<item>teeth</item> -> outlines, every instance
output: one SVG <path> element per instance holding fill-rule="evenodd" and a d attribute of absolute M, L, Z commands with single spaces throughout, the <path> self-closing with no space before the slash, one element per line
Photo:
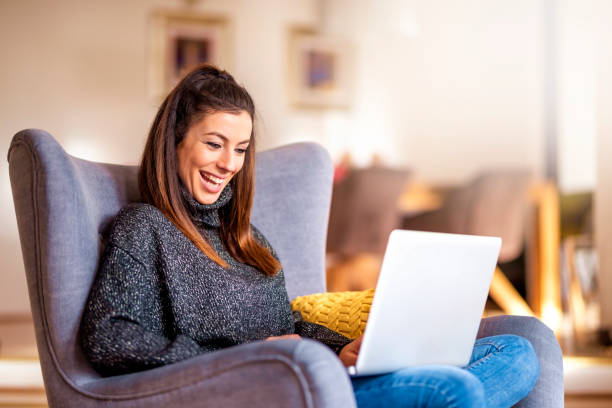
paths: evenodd
<path fill-rule="evenodd" d="M 222 183 L 224 179 L 213 176 L 209 174 L 201 173 L 204 178 L 216 184 L 220 184 Z"/>

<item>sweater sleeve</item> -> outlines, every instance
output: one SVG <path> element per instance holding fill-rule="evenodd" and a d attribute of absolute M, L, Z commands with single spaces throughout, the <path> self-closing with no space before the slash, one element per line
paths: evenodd
<path fill-rule="evenodd" d="M 324 326 L 314 323 L 305 321 L 299 311 L 294 311 L 293 313 L 294 330 L 295 334 L 318 341 L 328 346 L 333 351 L 338 354 L 344 346 L 351 342 L 352 340 Z M 255 239 L 262 245 L 269 250 L 272 255 L 278 260 L 280 260 L 276 252 L 262 233 L 257 228 L 252 225 L 252 232 Z M 282 276 L 283 272 L 282 270 L 278 273 Z"/>
<path fill-rule="evenodd" d="M 162 322 L 166 312 L 158 276 L 126 251 L 111 244 L 106 250 L 86 306 L 81 326 L 81 344 L 86 355 L 96 370 L 103 375 L 114 375 L 143 370 L 180 361 L 208 351 L 189 337 L 182 335 L 173 335 Z"/>
<path fill-rule="evenodd" d="M 339 354 L 343 347 L 352 341 L 352 340 L 339 333 L 336 332 L 324 326 L 303 320 L 301 313 L 298 311 L 294 311 L 293 316 L 295 329 L 295 333 L 301 336 L 313 339 L 321 342 L 329 347 L 334 353 Z"/>

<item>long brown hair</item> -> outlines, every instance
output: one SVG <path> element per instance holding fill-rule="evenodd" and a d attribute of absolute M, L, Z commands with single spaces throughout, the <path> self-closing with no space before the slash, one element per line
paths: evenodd
<path fill-rule="evenodd" d="M 165 99 L 158 111 L 151 127 L 142 157 L 138 175 L 139 188 L 144 201 L 156 207 L 189 239 L 209 258 L 223 267 L 227 267 L 226 263 L 204 238 L 193 223 L 183 201 L 177 169 L 176 147 L 182 141 L 190 127 L 206 115 L 215 112 L 239 113 L 246 110 L 254 121 L 255 115 L 254 102 L 244 87 L 240 86 L 229 73 L 210 65 L 203 65 L 194 69 L 181 80 Z M 218 211 L 221 219 L 220 234 L 221 238 L 231 256 L 239 261 L 253 266 L 267 275 L 272 275 L 280 271 L 280 264 L 267 249 L 258 243 L 251 234 L 250 219 L 253 200 L 255 148 L 255 134 L 253 128 L 242 168 L 230 181 L 233 194 L 230 202 Z"/>

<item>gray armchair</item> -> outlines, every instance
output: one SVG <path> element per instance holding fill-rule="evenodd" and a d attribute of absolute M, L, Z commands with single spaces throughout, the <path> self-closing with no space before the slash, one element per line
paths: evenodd
<path fill-rule="evenodd" d="M 257 342 L 203 355 L 180 363 L 133 374 L 103 378 L 93 370 L 81 351 L 77 335 L 82 312 L 97 269 L 105 229 L 121 207 L 139 199 L 135 167 L 95 163 L 72 157 L 46 132 L 39 130 L 26 130 L 15 135 L 9 151 L 10 175 L 41 365 L 49 404 L 53 407 L 150 407 L 154 406 L 199 407 L 207 406 L 240 407 L 354 407 L 355 403 L 349 380 L 339 360 L 327 347 L 314 341 L 297 341 Z M 289 297 L 324 291 L 324 247 L 332 178 L 332 167 L 328 155 L 321 148 L 311 144 L 298 144 L 258 154 L 255 206 L 253 221 L 266 236 L 277 251 L 283 263 Z"/>
<path fill-rule="evenodd" d="M 100 377 L 89 365 L 79 347 L 78 330 L 82 312 L 104 243 L 103 233 L 119 209 L 129 202 L 138 200 L 135 167 L 90 162 L 69 156 L 48 133 L 40 130 L 25 130 L 14 136 L 8 155 L 11 181 L 40 359 L 49 405 L 53 407 L 136 407 L 167 406 L 192 407 L 213 406 L 236 407 L 354 407 L 355 403 L 349 379 L 336 356 L 324 346 L 309 340 L 286 340 L 274 342 L 257 342 L 202 355 L 179 363 L 142 372 L 107 378 Z M 324 249 L 332 180 L 332 164 L 324 150 L 312 144 L 296 144 L 259 153 L 256 174 L 256 191 L 253 221 L 266 236 L 277 251 L 284 267 L 289 297 L 324 291 Z M 503 317 L 483 321 L 479 335 L 506 333 L 522 334 L 531 340 L 541 360 L 542 372 L 538 385 L 520 406 L 555 407 L 562 406 L 563 400 L 561 357 L 558 345 L 550 330 L 533 318 Z"/>

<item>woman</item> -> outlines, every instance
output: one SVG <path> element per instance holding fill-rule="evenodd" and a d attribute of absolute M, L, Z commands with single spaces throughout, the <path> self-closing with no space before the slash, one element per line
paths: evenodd
<path fill-rule="evenodd" d="M 203 353 L 258 340 L 309 337 L 329 346 L 347 367 L 355 363 L 361 339 L 353 341 L 320 325 L 302 321 L 299 313 L 292 314 L 280 263 L 266 239 L 250 222 L 253 188 L 255 140 L 253 129 L 255 110 L 251 97 L 228 73 L 209 66 L 201 66 L 188 74 L 164 100 L 151 127 L 139 171 L 139 187 L 145 203 L 131 204 L 120 211 L 114 222 L 86 308 L 81 327 L 82 346 L 93 367 L 103 375 L 115 375 L 147 369 L 180 361 Z M 363 406 L 510 406 L 527 394 L 536 381 L 539 368 L 535 354 L 527 341 L 514 335 L 477 340 L 470 365 L 465 370 L 452 367 L 426 367 L 405 369 L 395 373 L 352 380 L 358 405 Z"/>

